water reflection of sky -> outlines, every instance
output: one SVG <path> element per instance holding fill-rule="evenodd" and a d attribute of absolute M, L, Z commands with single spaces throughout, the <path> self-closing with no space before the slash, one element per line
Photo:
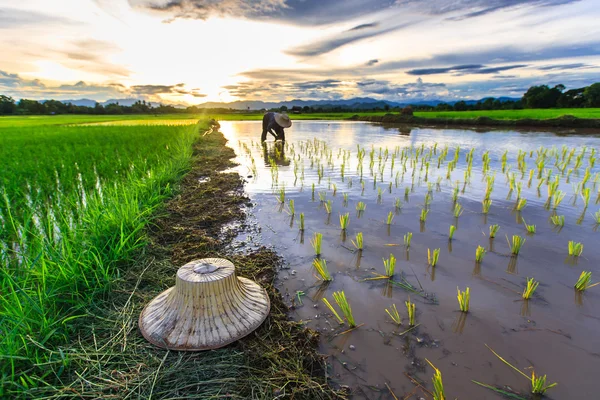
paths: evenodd
<path fill-rule="evenodd" d="M 270 173 L 269 158 L 275 159 L 279 165 L 279 187 L 286 186 L 290 191 L 295 186 L 299 189 L 314 182 L 317 190 L 329 189 L 329 178 L 339 186 L 341 182 L 339 178 L 341 161 L 338 155 L 339 149 L 351 152 L 345 171 L 346 177 L 357 179 L 357 144 L 368 151 L 363 166 L 365 180 L 373 182 L 368 170 L 369 159 L 368 154 L 372 146 L 376 151 L 376 168 L 379 151 L 388 149 L 391 154 L 395 148 L 416 148 L 424 145 L 426 149 L 437 143 L 438 152 L 446 146 L 450 149 L 446 163 L 438 170 L 435 164 L 438 156 L 433 156 L 430 167 L 429 182 L 436 182 L 439 176 L 445 184 L 441 188 L 442 192 L 450 193 L 454 182 L 463 182 L 466 165 L 465 158 L 468 152 L 474 148 L 473 174 L 468 188 L 462 196 L 480 202 L 486 185 L 481 172 L 483 152 L 488 151 L 491 159 L 491 168 L 497 171 L 493 198 L 503 202 L 508 193 L 507 178 L 499 171 L 501 156 L 507 151 L 507 163 L 519 178 L 521 174 L 516 168 L 518 151 L 534 152 L 533 158 L 526 156 L 527 170 L 535 168 L 535 152 L 542 147 L 559 149 L 563 146 L 580 149 L 586 146 L 589 150 L 600 147 L 600 134 L 583 136 L 561 136 L 546 132 L 491 131 L 487 132 L 459 129 L 428 129 L 424 128 L 402 129 L 361 122 L 337 121 L 296 121 L 286 134 L 286 147 L 279 150 L 280 154 L 276 154 L 271 135 L 265 149 L 259 146 L 261 121 L 242 122 L 222 121 L 221 132 L 236 146 L 247 145 L 252 151 L 238 153 L 245 161 L 238 169 L 241 175 L 253 175 L 246 188 L 249 193 L 272 193 L 274 189 Z M 315 140 L 324 141 L 333 152 L 334 169 L 325 168 L 325 178 L 318 184 L 316 164 L 311 168 L 309 159 L 299 151 L 299 142 Z M 538 196 L 536 175 L 531 186 L 527 187 L 525 178 L 522 195 L 532 204 L 545 203 L 546 185 L 541 187 L 542 194 Z M 377 184 L 382 187 L 394 181 L 400 165 L 398 161 L 392 174 L 390 160 L 385 165 L 383 182 Z M 447 161 L 452 160 L 456 147 L 460 147 L 460 161 L 452 173 L 450 181 L 446 179 Z M 573 190 L 572 184 L 561 179 L 559 189 L 570 195 Z M 573 174 L 572 181 L 578 181 L 588 164 L 586 157 L 580 169 Z M 256 176 L 249 171 L 248 164 L 253 157 L 257 166 Z M 407 165 L 408 169 L 401 185 L 409 185 L 412 169 Z M 593 175 L 600 170 L 600 162 L 591 171 Z M 294 175 L 294 165 L 298 165 L 298 179 Z M 299 177 L 304 166 L 304 183 Z M 546 168 L 552 168 L 553 164 L 549 162 Z M 419 185 L 427 186 L 422 180 Z M 554 167 L 554 176 L 557 171 Z"/>

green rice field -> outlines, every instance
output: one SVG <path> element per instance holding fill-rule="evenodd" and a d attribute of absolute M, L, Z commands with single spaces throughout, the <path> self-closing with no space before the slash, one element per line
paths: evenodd
<path fill-rule="evenodd" d="M 600 118 L 600 108 L 565 108 L 563 109 L 533 109 L 511 110 L 491 110 L 469 111 L 442 111 L 420 112 L 415 112 L 414 115 L 418 117 L 429 118 L 469 118 L 488 117 L 494 119 L 506 120 L 531 119 L 546 119 L 557 118 L 566 115 L 571 115 L 578 118 L 596 119 Z"/>
<path fill-rule="evenodd" d="M 189 166 L 192 155 L 192 145 L 199 131 L 208 125 L 204 122 L 187 125 L 109 125 L 89 126 L 73 124 L 107 119 L 87 116 L 0 118 L 0 278 L 0 398 L 11 397 L 57 381 L 70 362 L 70 355 L 59 347 L 72 338 L 74 324 L 88 315 L 95 301 L 109 290 L 119 275 L 119 271 L 130 263 L 146 243 L 145 228 L 157 210 L 173 192 L 174 185 Z M 48 121 L 60 122 L 49 126 Z"/>

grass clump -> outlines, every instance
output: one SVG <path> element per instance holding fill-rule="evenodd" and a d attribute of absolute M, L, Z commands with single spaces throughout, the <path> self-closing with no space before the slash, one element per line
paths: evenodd
<path fill-rule="evenodd" d="M 580 257 L 583 251 L 583 244 L 579 242 L 572 241 L 568 241 L 568 252 L 569 256 Z"/>
<path fill-rule="evenodd" d="M 432 251 L 430 250 L 432 249 L 428 249 L 428 262 L 431 267 L 435 267 L 437 264 L 439 257 L 440 250 L 439 248 Z"/>
<path fill-rule="evenodd" d="M 332 277 L 327 267 L 326 261 L 325 259 L 315 258 L 313 261 L 313 266 L 317 272 L 319 276 L 319 278 L 326 282 L 331 281 L 332 281 Z"/>
<path fill-rule="evenodd" d="M 527 300 L 531 298 L 536 290 L 539 284 L 540 283 L 536 281 L 532 278 L 527 278 L 527 283 L 522 295 L 522 298 Z"/>
<path fill-rule="evenodd" d="M 470 301 L 470 289 L 468 286 L 465 291 L 461 292 L 459 288 L 457 286 L 457 297 L 459 305 L 460 311 L 466 313 L 470 312 L 469 311 Z"/>
<path fill-rule="evenodd" d="M 352 243 L 357 250 L 362 251 L 364 247 L 363 238 L 363 234 L 362 232 L 358 232 L 356 235 L 356 240 L 351 240 Z"/>
<path fill-rule="evenodd" d="M 476 255 L 475 260 L 477 263 L 481 263 L 484 257 L 486 252 L 485 248 L 479 245 L 476 249 Z"/>
<path fill-rule="evenodd" d="M 320 233 L 315 232 L 312 239 L 311 240 L 311 244 L 314 250 L 316 256 L 320 256 L 322 251 L 322 239 L 323 235 Z"/>
<path fill-rule="evenodd" d="M 391 312 L 390 310 L 386 308 L 385 310 L 386 312 L 395 324 L 400 325 L 402 324 L 402 320 L 400 315 L 397 309 L 395 304 L 393 304 L 391 308 Z"/>
<path fill-rule="evenodd" d="M 366 204 L 364 202 L 360 201 L 359 201 L 356 206 L 356 210 L 359 212 L 364 212 L 366 209 Z"/>
<path fill-rule="evenodd" d="M 507 235 L 506 238 L 510 248 L 513 255 L 518 255 L 520 252 L 522 247 L 526 240 L 526 239 L 522 237 L 517 235 L 513 235 L 512 238 L 512 243 L 509 241 Z"/>

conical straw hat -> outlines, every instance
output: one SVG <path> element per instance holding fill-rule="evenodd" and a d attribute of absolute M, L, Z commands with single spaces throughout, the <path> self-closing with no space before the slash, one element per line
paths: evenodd
<path fill-rule="evenodd" d="M 274 113 L 274 118 L 278 125 L 279 125 L 283 128 L 289 128 L 292 126 L 292 122 L 288 115 L 286 114 Z"/>
<path fill-rule="evenodd" d="M 216 258 L 207 258 L 189 262 L 178 270 L 175 286 L 161 293 L 146 306 L 139 317 L 139 327 L 144 337 L 154 345 L 172 350 L 195 351 L 219 348 L 235 341 L 253 332 L 266 318 L 270 309 L 270 302 L 266 291 L 253 281 L 245 278 L 235 276 L 235 267 L 229 260 Z"/>

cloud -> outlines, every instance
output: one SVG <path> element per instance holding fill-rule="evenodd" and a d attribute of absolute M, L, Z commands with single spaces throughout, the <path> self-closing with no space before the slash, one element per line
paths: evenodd
<path fill-rule="evenodd" d="M 428 15 L 453 15 L 448 17 L 449 20 L 462 20 L 477 17 L 506 9 L 521 7 L 544 7 L 559 6 L 577 2 L 581 0 L 470 0 L 466 1 L 448 0 L 396 0 L 395 4 L 399 7 L 415 10 Z"/>
<path fill-rule="evenodd" d="M 117 45 L 104 41 L 92 39 L 81 39 L 65 43 L 67 48 L 59 50 L 55 50 L 64 65 L 69 68 L 74 69 L 84 69 L 104 76 L 115 77 L 126 77 L 130 75 L 129 69 L 121 65 L 114 64 L 109 61 L 109 56 L 122 51 Z M 40 54 L 40 59 L 45 55 Z M 48 49 L 43 50 L 48 52 Z"/>
<path fill-rule="evenodd" d="M 0 8 L 0 30 L 5 29 L 21 28 L 32 25 L 50 25 L 54 24 L 61 25 L 74 25 L 79 23 L 75 21 L 67 18 L 58 16 L 50 15 L 34 11 L 28 11 L 11 8 Z"/>
<path fill-rule="evenodd" d="M 293 49 L 288 49 L 286 53 L 293 56 L 308 57 L 318 56 L 332 51 L 345 45 L 365 39 L 378 36 L 405 28 L 414 24 L 414 22 L 403 22 L 401 23 L 389 24 L 379 27 L 379 25 L 367 24 L 377 26 L 377 29 L 365 28 L 357 29 L 355 28 L 338 33 L 327 38 L 306 44 Z"/>
<path fill-rule="evenodd" d="M 374 28 L 376 27 L 380 24 L 376 22 L 372 23 L 367 23 L 358 25 L 348 30 L 350 31 L 363 30 L 361 29 Z"/>
<path fill-rule="evenodd" d="M 408 75 L 426 75 L 439 74 L 457 71 L 466 70 L 474 70 L 483 68 L 485 66 L 478 64 L 471 64 L 469 65 L 459 65 L 450 67 L 438 68 L 412 69 L 414 70 L 405 71 Z"/>
<path fill-rule="evenodd" d="M 119 83 L 91 84 L 81 81 L 72 84 L 48 85 L 37 79 L 29 80 L 17 74 L 0 71 L 0 93 L 17 98 L 42 99 L 55 99 L 62 100 L 86 97 L 91 97 L 97 100 L 105 100 L 110 98 L 133 97 L 146 100 L 161 101 L 163 95 L 176 96 L 190 95 L 198 98 L 207 97 L 197 88 L 189 89 L 182 83 L 171 85 L 136 85 L 128 87 Z"/>
<path fill-rule="evenodd" d="M 508 70 L 525 67 L 528 65 L 522 64 L 511 65 L 492 67 L 485 67 L 484 65 L 476 64 L 471 65 L 460 65 L 442 68 L 435 68 L 415 69 L 406 71 L 407 74 L 412 75 L 427 75 L 440 74 L 452 72 L 456 72 L 456 75 L 481 74 L 492 74 Z"/>
<path fill-rule="evenodd" d="M 378 63 L 380 61 L 377 59 L 372 59 L 370 60 L 364 65 L 368 66 L 372 66 Z"/>
<path fill-rule="evenodd" d="M 347 21 L 384 10 L 393 6 L 393 1 L 389 0 L 253 0 L 224 0 L 220 1 L 210 0 L 128 0 L 132 6 L 158 12 L 166 16 L 168 22 L 177 19 L 199 19 L 204 20 L 214 16 L 220 17 L 225 16 L 260 20 L 279 21 L 296 25 L 309 26 L 330 24 Z"/>
<path fill-rule="evenodd" d="M 590 68 L 594 68 L 595 66 L 587 64 L 581 63 L 573 63 L 571 64 L 562 64 L 554 65 L 542 66 L 537 69 L 544 71 L 551 70 L 566 70 L 575 69 Z"/>

